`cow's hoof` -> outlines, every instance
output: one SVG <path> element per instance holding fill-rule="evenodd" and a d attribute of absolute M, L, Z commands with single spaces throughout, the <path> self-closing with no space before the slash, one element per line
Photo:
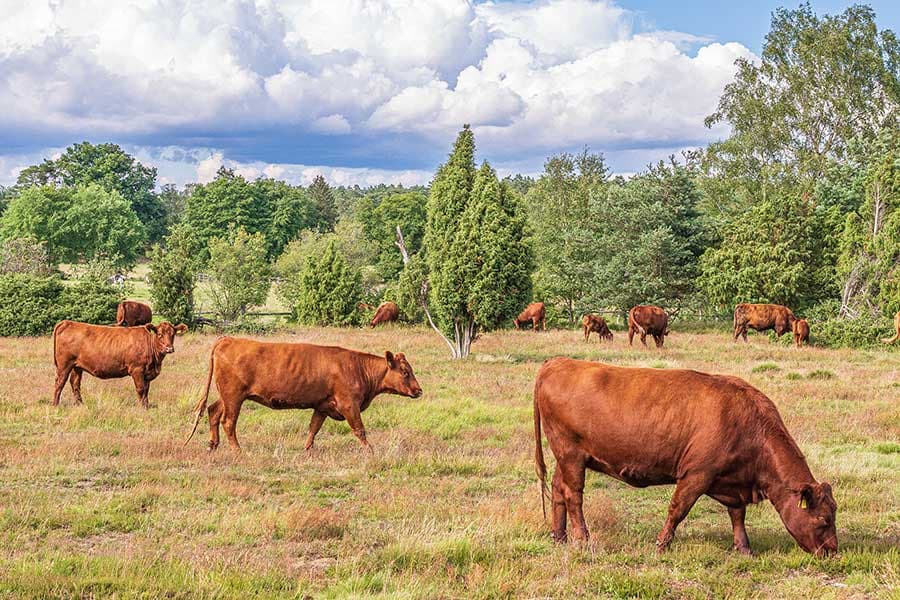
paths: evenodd
<path fill-rule="evenodd" d="M 555 543 L 560 544 L 565 544 L 568 540 L 566 531 L 558 532 L 554 530 L 551 534 L 551 538 Z"/>
<path fill-rule="evenodd" d="M 749 546 L 738 546 L 736 545 L 732 547 L 732 550 L 746 556 L 752 556 L 753 552 Z"/>

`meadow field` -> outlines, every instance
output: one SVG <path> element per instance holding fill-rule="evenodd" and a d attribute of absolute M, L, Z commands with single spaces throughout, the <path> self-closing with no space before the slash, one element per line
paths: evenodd
<path fill-rule="evenodd" d="M 377 353 L 405 351 L 425 392 L 420 400 L 381 395 L 363 415 L 374 453 L 364 452 L 346 424 L 328 420 L 311 453 L 303 449 L 310 411 L 273 411 L 247 401 L 237 428 L 243 454 L 223 448 L 208 454 L 205 419 L 192 443 L 182 448 L 205 377 L 213 334 L 189 334 L 180 339 L 150 391 L 151 409 L 139 408 L 131 381 L 84 379 L 85 406 L 74 406 L 68 387 L 60 407 L 51 407 L 53 372 L 50 338 L 0 339 L 0 597 L 237 598 L 271 597 L 498 598 L 641 597 L 696 598 L 900 598 L 900 352 L 793 349 L 752 334 L 750 345 L 734 344 L 726 332 L 679 333 L 677 325 L 662 351 L 629 346 L 619 331 L 612 344 L 583 343 L 580 331 L 500 332 L 482 335 L 468 361 L 450 362 L 446 346 L 428 329 L 397 326 L 377 330 L 298 328 L 268 338 L 340 345 Z M 580 547 L 554 545 L 543 517 L 533 463 L 532 384 L 541 362 L 556 355 L 657 368 L 690 368 L 744 377 L 774 400 L 818 479 L 832 482 L 838 505 L 839 557 L 819 560 L 803 552 L 789 536 L 769 502 L 748 508 L 747 524 L 755 557 L 730 552 L 731 528 L 724 507 L 702 498 L 679 529 L 670 552 L 657 557 L 654 543 L 674 487 L 635 489 L 589 472 L 584 509 L 593 539 Z"/>

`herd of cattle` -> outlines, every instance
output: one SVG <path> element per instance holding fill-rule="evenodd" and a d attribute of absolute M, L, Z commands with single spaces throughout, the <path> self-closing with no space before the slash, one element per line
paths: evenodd
<path fill-rule="evenodd" d="M 559 357 L 546 361 L 537 374 L 534 390 L 535 467 L 541 484 L 542 505 L 550 495 L 553 539 L 560 542 L 567 540 L 567 520 L 571 521 L 573 539 L 580 540 L 589 537 L 582 510 L 585 469 L 597 470 L 634 487 L 676 484 L 666 520 L 657 538 L 657 551 L 666 550 L 678 526 L 701 495 L 708 495 L 726 507 L 732 523 L 736 551 L 751 553 L 744 522 L 746 505 L 770 499 L 788 531 L 802 548 L 818 556 L 836 553 L 835 502 L 829 483 L 817 482 L 771 400 L 740 378 L 689 371 L 623 367 Z M 243 401 L 249 399 L 273 409 L 313 409 L 305 448 L 310 449 L 326 417 L 347 422 L 363 446 L 371 450 L 360 414 L 383 392 L 417 399 L 423 392 L 404 353 L 379 356 L 343 348 L 221 337 L 212 346 L 205 389 L 197 405 L 191 440 L 205 411 L 209 419 L 209 450 L 218 448 L 220 423 L 233 450 L 240 450 L 235 430 Z M 82 404 L 80 382 L 84 371 L 100 379 L 132 377 L 141 404 L 147 408 L 150 382 L 159 376 L 164 358 L 174 351 L 175 336 L 188 330 L 185 324 L 153 323 L 150 307 L 130 300 L 119 305 L 116 327 L 61 320 L 52 331 L 56 375 L 53 405 L 58 405 L 67 380 L 77 403 Z M 774 329 L 778 336 L 792 330 L 797 347 L 809 340 L 809 325 L 784 306 L 765 304 L 739 304 L 734 311 L 734 340 L 747 339 L 748 328 L 760 331 Z M 662 348 L 670 320 L 663 308 L 637 305 L 628 312 L 629 345 L 637 333 L 645 347 L 648 334 Z M 535 331 L 547 328 L 544 302 L 531 303 L 514 321 L 515 329 L 530 323 Z M 603 317 L 589 313 L 582 321 L 585 342 L 595 332 L 603 341 L 614 337 Z M 399 319 L 398 305 L 388 301 L 377 308 L 370 326 Z M 541 431 L 543 429 L 557 464 L 548 493 Z M 207 406 L 213 378 L 220 398 Z M 895 319 L 897 334 L 886 343 L 900 339 L 900 312 Z"/>

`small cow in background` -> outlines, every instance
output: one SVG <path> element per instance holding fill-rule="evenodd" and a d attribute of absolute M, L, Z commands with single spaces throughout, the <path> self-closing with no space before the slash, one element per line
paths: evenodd
<path fill-rule="evenodd" d="M 384 323 L 389 323 L 398 321 L 400 312 L 397 304 L 391 301 L 386 301 L 379 305 L 369 325 L 372 328 Z"/>
<path fill-rule="evenodd" d="M 528 305 L 513 321 L 515 329 L 518 330 L 522 327 L 530 322 L 533 328 L 533 331 L 537 332 L 539 324 L 543 330 L 546 330 L 545 313 L 545 306 L 544 302 L 535 302 Z"/>
<path fill-rule="evenodd" d="M 613 335 L 604 318 L 601 316 L 593 314 L 586 314 L 583 318 L 582 323 L 584 335 L 584 341 L 588 343 L 591 332 L 596 332 L 601 340 L 613 341 Z"/>
<path fill-rule="evenodd" d="M 653 337 L 657 348 L 663 348 L 665 336 L 669 335 L 668 322 L 668 315 L 661 307 L 647 305 L 633 307 L 628 314 L 628 329 L 629 345 L 632 345 L 634 334 L 639 333 L 642 344 L 647 347 L 646 338 L 648 334 Z"/>
<path fill-rule="evenodd" d="M 799 348 L 804 344 L 808 344 L 810 329 L 807 319 L 797 319 L 792 325 L 793 334 L 795 346 Z"/>
<path fill-rule="evenodd" d="M 56 325 L 53 332 L 53 347 L 56 375 L 53 404 L 58 406 L 62 390 L 69 379 L 76 404 L 82 404 L 80 384 L 82 373 L 86 372 L 100 379 L 132 377 L 141 404 L 145 409 L 148 405 L 149 383 L 158 376 L 165 356 L 174 352 L 174 338 L 188 329 L 183 323 L 175 326 L 165 321 L 156 326 L 148 323 L 142 327 L 118 327 L 93 325 L 64 319 Z"/>
<path fill-rule="evenodd" d="M 152 322 L 152 310 L 148 305 L 135 301 L 123 301 L 117 306 L 116 321 L 116 325 L 121 326 L 141 326 Z"/>
<path fill-rule="evenodd" d="M 793 330 L 793 324 L 796 320 L 794 313 L 786 306 L 774 304 L 754 304 L 742 303 L 735 306 L 733 321 L 733 338 L 735 342 L 741 337 L 748 343 L 747 333 L 749 328 L 760 332 L 773 329 L 778 337 Z"/>

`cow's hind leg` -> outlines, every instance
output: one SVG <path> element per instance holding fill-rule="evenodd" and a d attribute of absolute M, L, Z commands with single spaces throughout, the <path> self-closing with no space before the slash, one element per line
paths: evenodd
<path fill-rule="evenodd" d="M 219 425 L 224 413 L 223 402 L 220 400 L 208 406 L 209 429 L 210 433 L 209 450 L 211 451 L 216 450 L 219 445 L 220 440 L 219 433 Z"/>
<path fill-rule="evenodd" d="M 679 480 L 672 498 L 665 523 L 657 538 L 657 551 L 661 553 L 666 550 L 674 537 L 677 526 L 687 515 L 699 497 L 708 491 L 711 480 L 711 476 L 700 473 L 698 474 L 690 474 Z"/>
<path fill-rule="evenodd" d="M 305 448 L 308 452 L 313 446 L 315 437 L 325 421 L 326 414 L 317 410 L 314 410 L 310 423 L 308 436 Z"/>
<path fill-rule="evenodd" d="M 243 402 L 243 398 L 232 400 L 222 398 L 224 410 L 223 419 L 223 427 L 231 449 L 240 453 L 241 449 L 236 434 L 236 426 L 240 410 Z"/>
<path fill-rule="evenodd" d="M 59 405 L 60 397 L 62 391 L 68 379 L 73 368 L 72 366 L 67 366 L 59 367 L 58 365 L 57 370 L 54 392 L 54 397 L 52 403 L 55 406 Z"/>
<path fill-rule="evenodd" d="M 83 370 L 77 367 L 72 369 L 69 380 L 76 404 L 83 404 L 81 392 L 81 383 Z"/>
<path fill-rule="evenodd" d="M 746 506 L 738 508 L 727 508 L 732 525 L 734 538 L 733 549 L 743 554 L 748 555 L 752 554 L 749 539 L 745 527 L 745 520 Z"/>
<path fill-rule="evenodd" d="M 552 520 L 552 527 L 551 536 L 554 541 L 558 543 L 563 543 L 567 541 L 567 530 L 566 532 L 567 518 L 566 506 L 563 488 L 562 476 L 560 468 L 556 468 L 552 479 L 551 488 Z"/>
<path fill-rule="evenodd" d="M 561 471 L 562 489 L 567 513 L 571 518 L 573 539 L 577 541 L 585 541 L 589 539 L 589 534 L 583 513 L 583 493 L 585 478 L 585 465 L 583 461 L 574 459 L 557 464 L 557 471 Z"/>

